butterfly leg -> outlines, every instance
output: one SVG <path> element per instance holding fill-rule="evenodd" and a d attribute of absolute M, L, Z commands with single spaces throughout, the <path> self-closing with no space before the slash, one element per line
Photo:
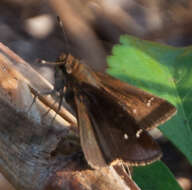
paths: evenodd
<path fill-rule="evenodd" d="M 55 119 L 61 108 L 63 102 L 63 98 L 64 98 L 66 91 L 65 93 L 65 89 L 63 90 L 64 89 L 60 89 L 58 93 L 59 93 L 59 104 L 54 116 L 52 119 L 51 124 L 52 125 Z"/>
<path fill-rule="evenodd" d="M 28 114 L 31 109 L 34 103 L 35 103 L 38 96 L 37 94 L 34 94 L 33 100 L 27 111 Z"/>

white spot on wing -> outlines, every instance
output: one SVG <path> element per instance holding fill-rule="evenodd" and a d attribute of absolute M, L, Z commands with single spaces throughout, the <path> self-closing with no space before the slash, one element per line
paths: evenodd
<path fill-rule="evenodd" d="M 146 105 L 148 106 L 146 107 L 150 107 L 151 106 L 151 102 L 148 101 Z"/>
<path fill-rule="evenodd" d="M 152 102 L 154 99 L 154 97 L 152 97 L 147 101 L 147 105 L 146 103 L 147 107 L 150 107 Z"/>

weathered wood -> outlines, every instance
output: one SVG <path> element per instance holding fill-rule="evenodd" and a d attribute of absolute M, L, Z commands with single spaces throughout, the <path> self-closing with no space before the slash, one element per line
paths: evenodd
<path fill-rule="evenodd" d="M 0 132 L 0 170 L 12 185 L 18 190 L 60 190 L 64 189 L 73 190 L 99 190 L 108 189 L 112 190 L 118 189 L 137 190 L 139 189 L 128 174 L 121 166 L 102 168 L 99 170 L 92 170 L 84 159 L 83 154 L 81 150 L 76 128 L 71 125 L 75 122 L 69 112 L 69 118 L 68 122 L 56 116 L 56 122 L 50 123 L 51 114 L 47 114 L 49 119 L 42 118 L 42 113 L 45 113 L 43 102 L 49 106 L 49 98 L 42 102 L 38 101 L 32 106 L 33 98 L 31 94 L 30 87 L 40 92 L 50 86 L 46 81 L 25 62 L 6 47 L 0 44 Z"/>
<path fill-rule="evenodd" d="M 121 175 L 121 176 L 117 174 L 116 170 L 112 167 L 104 167 L 106 168 L 102 168 L 99 170 L 95 170 L 67 171 L 57 172 L 56 175 L 52 176 L 52 184 L 47 186 L 47 190 L 55 190 L 66 189 L 85 190 L 139 190 L 138 186 L 131 179 L 127 179 L 128 177 L 129 176 L 126 177 L 125 173 Z M 123 171 L 121 167 L 118 169 Z"/>
<path fill-rule="evenodd" d="M 9 76 L 13 78 L 15 77 L 19 80 L 23 81 L 30 86 L 33 90 L 33 92 L 39 93 L 39 97 L 43 102 L 56 111 L 58 107 L 57 103 L 53 105 L 54 99 L 49 96 L 41 96 L 40 94 L 46 92 L 50 92 L 53 88 L 53 86 L 44 78 L 36 71 L 26 62 L 12 51 L 1 43 L 0 44 L 1 61 L 1 65 L 2 71 L 1 69 L 1 74 L 4 78 L 3 81 L 5 81 L 5 78 Z M 75 126 L 76 124 L 76 120 L 73 115 L 64 108 L 62 107 L 59 112 L 58 114 L 64 119 L 71 125 Z"/>

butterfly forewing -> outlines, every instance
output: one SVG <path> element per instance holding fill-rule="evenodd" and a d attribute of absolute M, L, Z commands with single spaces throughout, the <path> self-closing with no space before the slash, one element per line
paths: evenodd
<path fill-rule="evenodd" d="M 132 117 L 134 118 L 141 128 L 148 130 L 149 130 L 162 124 L 172 117 L 176 112 L 176 108 L 171 104 L 167 101 L 151 94 L 131 85 L 128 84 L 106 74 L 97 72 L 98 73 L 96 73 L 100 80 L 103 85 L 104 89 L 112 96 L 116 98 Z"/>
<path fill-rule="evenodd" d="M 146 131 L 142 130 L 132 117 L 118 104 L 114 98 L 103 91 L 101 91 L 94 87 L 86 84 L 85 84 L 80 87 L 82 87 L 81 94 L 76 96 L 76 106 L 78 117 L 78 122 L 80 130 L 80 134 L 81 144 L 86 158 L 92 167 L 96 168 L 103 166 L 103 161 L 99 161 L 103 159 L 108 164 L 109 164 L 118 160 L 121 160 L 125 162 L 129 165 L 143 165 L 154 161 L 160 158 L 161 154 L 160 148 L 157 144 Z"/>

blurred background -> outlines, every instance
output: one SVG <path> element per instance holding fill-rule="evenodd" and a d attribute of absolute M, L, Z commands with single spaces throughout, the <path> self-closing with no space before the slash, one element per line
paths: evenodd
<path fill-rule="evenodd" d="M 37 60 L 41 59 L 53 61 L 62 53 L 71 53 L 78 58 L 82 59 L 88 64 L 98 71 L 105 71 L 107 66 L 105 61 L 107 55 L 109 55 L 114 44 L 118 43 L 120 34 L 129 34 L 140 38 L 176 46 L 186 46 L 192 44 L 192 0 L 99 0 L 26 0 L 0 0 L 0 41 L 14 51 L 20 56 L 27 61 L 46 78 L 53 83 L 54 79 L 52 70 L 39 64 Z M 156 131 L 155 134 L 159 140 L 164 153 L 163 161 L 165 162 L 174 174 L 184 190 L 188 190 L 192 189 L 192 169 L 186 159 L 165 139 Z M 0 189 L 7 190 L 15 189 L 1 175 L 0 182 Z M 63 22 L 62 27 L 57 15 Z"/>

